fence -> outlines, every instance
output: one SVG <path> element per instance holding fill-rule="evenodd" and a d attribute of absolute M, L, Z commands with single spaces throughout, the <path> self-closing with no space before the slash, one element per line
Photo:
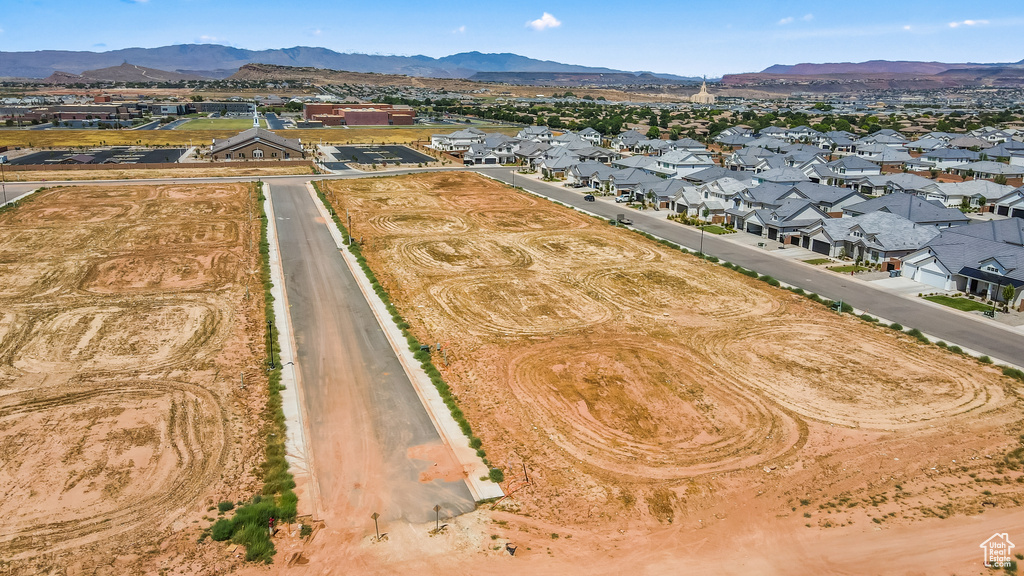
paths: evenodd
<path fill-rule="evenodd" d="M 315 166 L 312 160 L 278 160 L 276 161 L 250 161 L 170 163 L 117 163 L 95 164 L 68 164 L 6 165 L 5 170 L 13 172 L 24 171 L 106 170 L 116 170 L 135 169 L 139 170 L 150 169 L 205 169 L 225 167 L 244 168 L 267 168 L 282 167 Z"/>

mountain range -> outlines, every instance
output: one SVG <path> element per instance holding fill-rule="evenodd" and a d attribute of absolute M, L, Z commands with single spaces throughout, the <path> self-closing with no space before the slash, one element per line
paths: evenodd
<path fill-rule="evenodd" d="M 78 74 L 99 69 L 116 67 L 128 62 L 136 66 L 210 78 L 227 78 L 245 64 L 255 63 L 299 67 L 311 67 L 335 70 L 441 78 L 469 78 L 478 73 L 533 72 L 599 74 L 630 73 L 608 68 L 582 66 L 530 58 L 510 53 L 492 54 L 470 52 L 435 58 L 421 55 L 399 56 L 341 53 L 318 47 L 298 47 L 264 50 L 250 50 L 214 44 L 188 44 L 151 48 L 130 48 L 105 52 L 48 50 L 28 52 L 0 52 L 0 77 L 45 78 L 56 72 Z M 655 76 L 670 80 L 697 80 L 665 74 Z"/>

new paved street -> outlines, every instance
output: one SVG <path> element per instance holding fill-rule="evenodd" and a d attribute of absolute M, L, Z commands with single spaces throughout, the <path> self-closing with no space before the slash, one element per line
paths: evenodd
<path fill-rule="evenodd" d="M 440 503 L 447 513 L 472 511 L 475 503 L 464 481 L 420 483 L 418 475 L 433 463 L 408 457 L 409 449 L 422 446 L 443 447 L 441 439 L 353 277 L 302 181 L 274 182 L 271 191 L 288 302 L 296 346 L 308 436 L 305 440 L 312 454 L 314 476 L 319 485 L 323 508 L 328 517 L 356 514 L 360 522 L 374 510 L 386 517 L 421 522 L 434 518 L 433 506 Z"/>

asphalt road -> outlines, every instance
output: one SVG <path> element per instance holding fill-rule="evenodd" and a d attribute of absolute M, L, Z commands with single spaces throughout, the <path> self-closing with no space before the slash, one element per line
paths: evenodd
<path fill-rule="evenodd" d="M 764 251 L 722 239 L 712 234 L 705 234 L 703 245 L 704 252 L 763 274 L 767 274 L 783 282 L 834 300 L 840 300 L 868 313 L 899 323 L 908 328 L 915 328 L 939 338 L 1018 365 L 1024 363 L 1024 334 L 1010 331 L 989 321 L 966 316 L 873 287 L 869 284 L 796 262 L 767 255 Z M 609 218 L 625 212 L 635 222 L 633 227 L 693 249 L 698 249 L 701 241 L 700 231 L 646 215 L 642 212 L 601 202 L 585 202 L 581 191 L 552 186 L 528 178 L 516 177 L 515 184 L 533 192 L 547 196 L 569 205 Z M 510 169 L 481 170 L 493 177 L 512 183 Z"/>
<path fill-rule="evenodd" d="M 337 248 L 304 185 L 305 177 L 274 183 L 271 190 L 288 302 L 296 346 L 296 364 L 300 374 L 307 431 L 307 442 L 326 517 L 337 527 L 339 522 L 365 524 L 373 511 L 385 518 L 424 522 L 434 519 L 433 507 L 439 503 L 448 514 L 469 512 L 476 506 L 465 482 L 419 482 L 419 474 L 433 463 L 408 457 L 409 448 L 427 446 L 443 449 L 443 444 L 405 372 Z"/>

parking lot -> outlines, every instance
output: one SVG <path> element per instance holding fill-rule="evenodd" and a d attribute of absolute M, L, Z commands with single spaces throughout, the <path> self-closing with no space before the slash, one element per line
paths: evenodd
<path fill-rule="evenodd" d="M 333 154 L 335 162 L 348 162 L 352 161 L 363 164 L 392 164 L 396 163 L 407 164 L 425 163 L 433 161 L 431 157 L 415 151 L 405 146 L 337 146 Z"/>
<path fill-rule="evenodd" d="M 37 152 L 9 160 L 11 165 L 42 165 L 66 163 L 93 164 L 113 163 L 130 164 L 161 163 L 176 162 L 185 152 L 185 148 L 149 149 L 126 147 L 102 147 L 86 151 L 66 150 L 52 150 Z M 83 158 L 87 156 L 92 159 Z"/>

